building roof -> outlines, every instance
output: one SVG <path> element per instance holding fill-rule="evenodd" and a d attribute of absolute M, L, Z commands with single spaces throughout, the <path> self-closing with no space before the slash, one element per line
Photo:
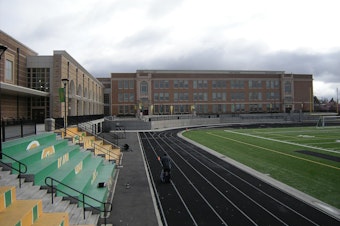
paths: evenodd
<path fill-rule="evenodd" d="M 145 69 L 147 70 L 141 69 L 143 70 L 137 70 L 136 73 L 144 73 L 169 74 L 169 73 L 174 74 L 178 73 L 183 74 L 193 74 L 191 73 L 200 74 L 283 74 L 286 72 L 284 71 L 280 71 L 260 70 L 154 70 L 150 69 L 152 70 Z"/>

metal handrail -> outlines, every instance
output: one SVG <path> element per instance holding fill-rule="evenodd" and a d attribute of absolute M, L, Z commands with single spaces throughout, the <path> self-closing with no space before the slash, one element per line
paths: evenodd
<path fill-rule="evenodd" d="M 120 160 L 120 155 L 110 152 L 110 150 L 106 148 L 95 143 L 93 143 L 94 148 L 95 150 L 96 145 L 100 147 L 100 149 L 104 149 L 109 156 L 109 162 L 111 159 L 111 154 L 114 154 L 112 155 L 117 156 L 119 161 L 118 162 L 119 164 Z"/>
<path fill-rule="evenodd" d="M 67 128 L 66 128 L 66 131 L 69 133 L 76 135 L 78 135 L 78 134 L 74 132 Z M 80 142 L 80 136 L 77 143 L 78 143 L 79 146 Z M 66 134 L 66 133 L 65 133 L 63 138 L 65 139 L 66 137 L 67 139 Z M 60 124 L 56 124 L 56 125 L 61 126 Z M 64 130 L 65 130 L 63 127 L 62 130 Z M 61 131 L 63 132 L 65 131 Z"/>
<path fill-rule="evenodd" d="M 71 198 L 76 199 L 76 200 L 81 202 L 83 206 L 83 213 L 84 219 L 86 218 L 85 213 L 86 209 L 85 205 L 89 206 L 97 210 L 101 213 L 104 213 L 104 223 L 106 226 L 106 213 L 111 212 L 112 210 L 112 203 L 107 202 L 103 202 L 92 197 L 82 192 L 75 189 L 60 181 L 48 176 L 48 177 L 45 178 L 45 184 L 49 187 L 51 188 L 51 200 L 53 205 L 54 199 L 53 200 L 54 193 L 54 189 L 66 195 Z M 54 188 L 53 182 L 56 182 L 82 195 L 82 200 L 77 197 L 76 198 L 57 188 L 56 185 Z M 101 210 L 101 208 L 95 207 L 86 202 L 85 201 L 85 197 L 86 197 L 101 204 L 104 208 L 104 210 Z M 51 181 L 51 184 L 48 184 L 48 179 L 52 180 Z M 107 209 L 107 204 L 109 207 L 108 211 Z"/>
<path fill-rule="evenodd" d="M 18 160 L 15 159 L 8 155 L 4 153 L 1 154 L 13 160 L 19 164 L 19 169 L 17 169 L 11 165 L 6 163 L 1 160 L 1 163 L 18 172 L 20 173 L 18 175 L 19 179 L 19 187 L 21 188 L 22 183 L 21 180 L 21 174 L 25 174 L 27 171 L 27 165 Z M 25 168 L 25 170 L 23 171 L 21 170 L 21 166 L 24 166 Z"/>
<path fill-rule="evenodd" d="M 89 122 L 83 122 L 80 124 L 85 124 L 85 128 L 81 127 L 83 126 L 77 125 L 78 128 L 83 130 L 89 133 L 99 139 L 101 139 L 115 147 L 119 148 L 120 147 L 116 144 L 112 143 L 106 139 L 105 138 L 104 136 L 101 136 L 94 132 L 93 131 L 93 126 L 94 126 L 96 125 Z M 92 132 L 89 132 L 87 129 L 86 125 L 88 125 L 90 127 Z M 113 137 L 112 134 L 111 136 Z"/>

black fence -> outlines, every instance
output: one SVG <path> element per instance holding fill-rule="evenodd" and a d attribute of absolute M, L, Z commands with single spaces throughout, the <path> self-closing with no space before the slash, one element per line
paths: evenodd
<path fill-rule="evenodd" d="M 104 115 L 100 114 L 102 115 L 94 115 L 76 116 L 68 116 L 67 119 L 68 125 L 77 125 L 80 123 L 82 123 L 96 120 L 105 118 L 104 117 Z M 55 129 L 59 129 L 64 127 L 64 118 L 55 118 Z"/>
<path fill-rule="evenodd" d="M 30 120 L 3 120 L 1 126 L 1 138 L 2 142 L 5 142 L 6 140 L 13 139 L 35 134 L 37 133 L 37 128 L 36 123 Z"/>

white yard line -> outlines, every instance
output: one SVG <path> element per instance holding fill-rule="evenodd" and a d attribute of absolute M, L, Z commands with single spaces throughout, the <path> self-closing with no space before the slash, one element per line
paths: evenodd
<path fill-rule="evenodd" d="M 255 135 L 247 134 L 229 130 L 225 130 L 223 131 L 233 133 L 235 134 L 247 136 L 261 139 L 266 140 L 278 142 L 286 144 L 298 146 L 306 148 L 311 148 L 317 150 L 328 152 L 336 153 L 339 154 L 340 152 L 338 151 L 318 147 L 312 146 L 307 145 L 299 144 L 292 142 L 280 140 L 278 140 L 270 138 L 263 137 Z"/>

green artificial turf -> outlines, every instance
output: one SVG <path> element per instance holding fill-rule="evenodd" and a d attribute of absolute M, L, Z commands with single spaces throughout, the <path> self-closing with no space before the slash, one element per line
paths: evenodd
<path fill-rule="evenodd" d="M 304 150 L 336 157 L 340 159 L 340 128 L 326 128 L 320 129 L 313 127 L 303 127 L 293 128 L 273 128 L 251 129 L 205 129 L 188 131 L 183 133 L 184 136 L 252 168 L 297 189 L 337 208 L 340 208 L 340 162 L 335 160 L 331 160 L 298 152 Z"/>

